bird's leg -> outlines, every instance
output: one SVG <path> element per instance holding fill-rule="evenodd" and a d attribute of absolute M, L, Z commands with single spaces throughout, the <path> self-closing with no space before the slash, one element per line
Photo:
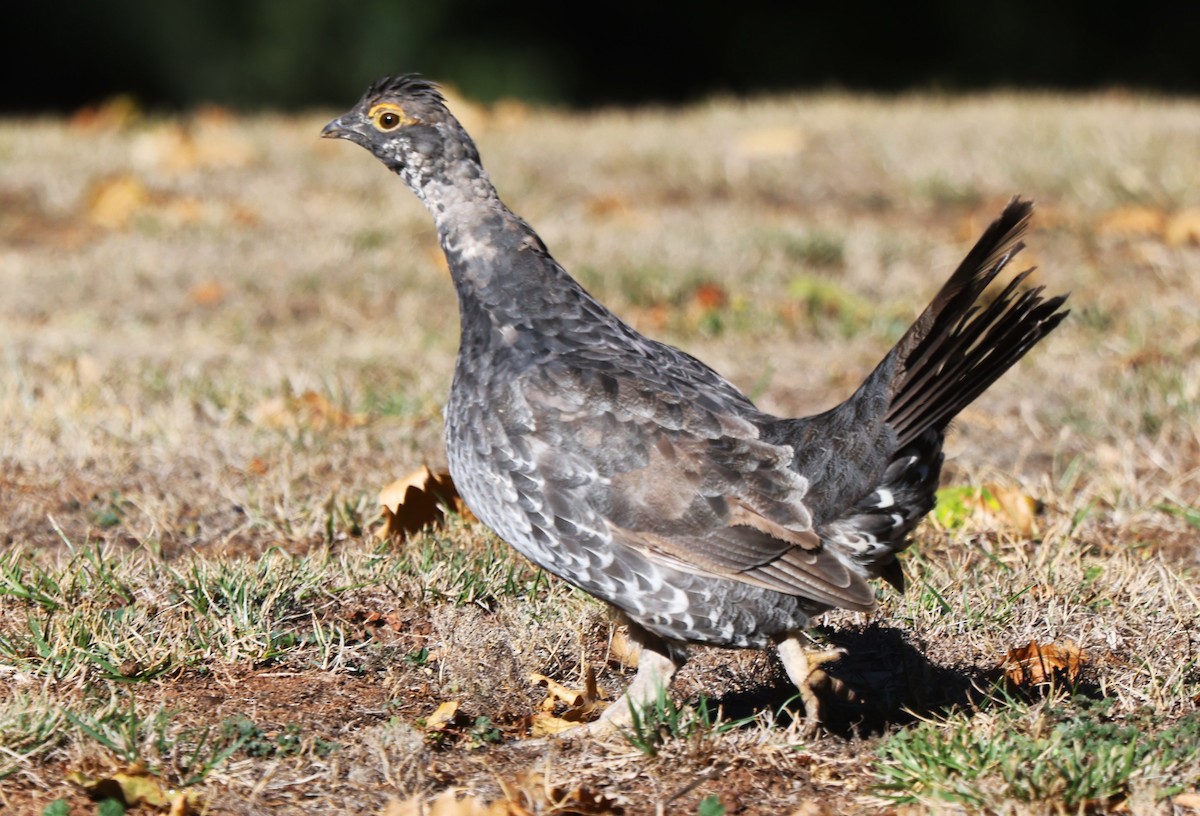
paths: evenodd
<path fill-rule="evenodd" d="M 804 706 L 805 714 L 804 734 L 814 734 L 821 723 L 821 704 L 814 688 L 828 677 L 820 667 L 841 657 L 845 651 L 841 649 L 832 649 L 807 652 L 802 645 L 798 634 L 791 634 L 777 644 L 777 650 L 783 665 L 790 679 L 798 690 Z"/>
<path fill-rule="evenodd" d="M 660 692 L 667 689 L 680 664 L 672 655 L 672 650 L 662 639 L 646 631 L 635 624 L 629 623 L 630 637 L 641 644 L 636 675 L 623 694 L 614 702 L 606 708 L 600 719 L 592 724 L 592 732 L 610 732 L 631 723 L 630 707 L 641 709 L 655 701 Z"/>

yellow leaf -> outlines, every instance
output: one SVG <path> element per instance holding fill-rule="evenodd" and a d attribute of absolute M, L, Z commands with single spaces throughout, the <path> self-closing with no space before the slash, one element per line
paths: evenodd
<path fill-rule="evenodd" d="M 94 184 L 89 192 L 86 212 L 88 220 L 95 225 L 110 229 L 121 229 L 128 225 L 130 221 L 150 203 L 150 195 L 143 183 L 132 175 L 125 174 L 106 178 Z"/>
<path fill-rule="evenodd" d="M 140 107 L 131 95 L 122 94 L 110 98 L 96 105 L 90 105 L 77 111 L 71 116 L 70 125 L 81 130 L 123 130 L 138 121 L 142 115 Z"/>
<path fill-rule="evenodd" d="M 1119 236 L 1138 236 L 1149 237 L 1162 235 L 1166 222 L 1166 215 L 1161 210 L 1144 206 L 1128 206 L 1112 210 L 1101 218 L 1098 224 L 1098 230 L 1102 233 Z"/>
<path fill-rule="evenodd" d="M 107 776 L 94 776 L 74 770 L 66 775 L 68 781 L 84 789 L 94 799 L 116 799 L 122 802 L 129 808 L 142 804 L 158 808 L 166 807 L 171 803 L 158 778 L 143 772 L 117 772 Z"/>
<path fill-rule="evenodd" d="M 171 799 L 168 816 L 188 816 L 192 811 L 192 806 L 198 797 L 193 796 L 186 792 L 179 791 L 174 793 Z"/>
<path fill-rule="evenodd" d="M 1169 246 L 1176 247 L 1187 245 L 1200 245 L 1200 208 L 1189 208 L 1176 213 L 1167 223 L 1165 230 L 1165 241 Z"/>
<path fill-rule="evenodd" d="M 530 722 L 531 736 L 537 738 L 555 735 L 571 729 L 581 727 L 581 722 L 568 720 L 543 712 L 539 712 L 534 714 Z"/>
<path fill-rule="evenodd" d="M 990 484 L 985 486 L 998 506 L 999 510 L 1003 512 L 1012 527 L 1023 536 L 1031 536 L 1035 531 L 1035 518 L 1041 511 L 1041 505 L 1037 500 L 1015 488 L 994 484 Z"/>
<path fill-rule="evenodd" d="M 459 706 L 459 702 L 448 701 L 440 704 L 430 716 L 426 720 L 425 727 L 427 731 L 439 731 L 444 730 L 447 726 L 453 722 L 457 714 Z"/>

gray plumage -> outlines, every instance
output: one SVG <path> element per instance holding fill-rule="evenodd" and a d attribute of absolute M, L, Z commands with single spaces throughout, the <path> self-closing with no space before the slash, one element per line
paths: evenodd
<path fill-rule="evenodd" d="M 532 228 L 505 207 L 483 169 L 474 143 L 446 107 L 435 85 L 417 77 L 403 76 L 376 82 L 353 109 L 329 124 L 322 135 L 350 139 L 371 151 L 410 186 L 433 215 L 457 291 L 462 338 L 445 419 L 450 470 L 464 500 L 482 521 L 534 563 L 622 610 L 634 624 L 666 640 L 738 647 L 764 647 L 806 627 L 811 617 L 833 607 L 866 610 L 874 605 L 873 577 L 903 584 L 896 557 L 914 526 L 933 507 L 944 433 L 950 420 L 1062 320 L 1064 297 L 1044 298 L 1038 289 L 1020 290 L 1021 274 L 985 306 L 980 294 L 1018 250 L 1032 205 L 1014 199 L 900 341 L 851 397 L 829 412 L 798 420 L 767 415 L 724 378 L 688 354 L 640 335 L 594 299 L 551 256 Z"/>

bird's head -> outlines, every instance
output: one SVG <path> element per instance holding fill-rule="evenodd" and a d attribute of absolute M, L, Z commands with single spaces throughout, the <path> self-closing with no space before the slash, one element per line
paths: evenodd
<path fill-rule="evenodd" d="M 419 76 L 410 74 L 384 78 L 371 85 L 360 100 L 351 110 L 328 123 L 321 132 L 322 137 L 348 139 L 368 149 L 386 165 L 410 181 L 419 183 L 422 176 L 446 162 L 465 158 L 479 160 L 473 143 L 448 109 L 437 85 Z"/>

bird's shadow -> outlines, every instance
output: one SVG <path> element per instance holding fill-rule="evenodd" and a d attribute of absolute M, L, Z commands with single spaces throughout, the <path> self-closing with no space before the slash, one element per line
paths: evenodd
<path fill-rule="evenodd" d="M 901 630 L 874 623 L 861 628 L 836 629 L 822 634 L 823 645 L 845 649 L 843 657 L 821 667 L 832 681 L 817 689 L 821 704 L 821 722 L 827 732 L 844 737 L 864 737 L 957 707 L 971 707 L 988 696 L 987 670 L 939 666 L 928 659 Z M 749 717 L 768 708 L 779 713 L 780 725 L 804 714 L 795 689 L 780 666 L 774 682 L 708 701 L 719 707 L 727 720 Z"/>

